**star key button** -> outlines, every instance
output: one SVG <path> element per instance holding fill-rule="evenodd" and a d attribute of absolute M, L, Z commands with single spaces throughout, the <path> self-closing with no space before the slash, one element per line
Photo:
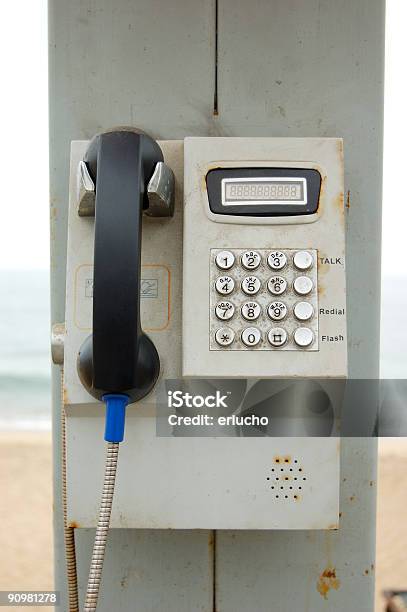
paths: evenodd
<path fill-rule="evenodd" d="M 233 330 L 231 328 L 227 327 L 222 327 L 217 330 L 215 334 L 215 339 L 218 344 L 223 347 L 231 345 L 234 340 L 235 335 Z"/>

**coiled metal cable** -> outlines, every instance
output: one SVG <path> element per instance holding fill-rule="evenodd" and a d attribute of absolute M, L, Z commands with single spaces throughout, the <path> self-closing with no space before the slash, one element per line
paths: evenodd
<path fill-rule="evenodd" d="M 66 562 L 67 570 L 68 598 L 69 612 L 79 612 L 78 590 L 74 528 L 67 525 L 67 497 L 66 474 L 66 416 L 64 404 L 63 390 L 64 386 L 63 375 L 63 368 L 61 368 L 61 449 L 62 455 L 61 459 L 62 471 L 62 501 L 63 513 L 64 535 Z"/>
<path fill-rule="evenodd" d="M 89 575 L 85 601 L 84 612 L 92 612 L 96 611 L 101 580 L 104 559 L 106 544 L 110 521 L 114 490 L 117 466 L 119 447 L 119 443 L 113 442 L 108 442 L 105 469 L 105 475 L 98 521 L 95 538 Z"/>

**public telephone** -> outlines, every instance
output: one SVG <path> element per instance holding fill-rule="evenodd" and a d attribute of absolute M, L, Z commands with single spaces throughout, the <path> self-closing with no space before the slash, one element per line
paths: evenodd
<path fill-rule="evenodd" d="M 156 399 L 168 381 L 183 380 L 193 391 L 196 380 L 215 389 L 217 380 L 226 380 L 237 407 L 260 406 L 281 397 L 290 406 L 290 386 L 298 379 L 319 379 L 320 388 L 333 379 L 347 378 L 345 241 L 342 140 L 333 138 L 187 138 L 183 141 L 154 141 L 148 137 L 131 152 L 124 145 L 126 130 L 92 142 L 72 142 L 68 234 L 66 311 L 66 331 L 64 351 L 64 404 L 67 417 L 67 457 L 68 525 L 94 527 L 101 483 L 104 417 L 98 400 L 107 391 L 120 391 L 139 401 L 127 407 L 126 442 L 123 446 L 110 526 L 131 528 L 214 529 L 336 529 L 339 521 L 339 438 L 279 437 L 278 427 L 267 436 L 246 435 L 197 437 L 185 431 L 177 436 L 157 437 Z M 116 350 L 115 372 L 106 373 L 106 357 L 99 361 L 99 384 L 95 384 L 90 341 L 96 315 L 98 342 L 105 356 Z M 115 182 L 105 177 L 99 185 L 94 161 L 103 164 L 107 160 L 116 167 Z M 115 380 L 122 380 L 123 347 L 136 375 L 122 382 L 121 389 L 114 389 Z M 329 385 L 325 390 L 333 408 L 341 399 Z M 175 207 L 171 195 L 171 170 L 175 178 Z M 124 214 L 117 202 L 127 198 Z M 108 328 L 107 336 L 100 337 L 100 329 Z M 129 333 L 123 335 L 123 316 Z M 101 379 L 111 376 L 107 386 Z"/>

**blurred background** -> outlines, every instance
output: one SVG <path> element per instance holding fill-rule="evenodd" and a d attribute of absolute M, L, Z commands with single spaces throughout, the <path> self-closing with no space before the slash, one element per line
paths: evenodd
<path fill-rule="evenodd" d="M 2 172 L 2 191 L 0 257 L 0 477 L 2 484 L 0 505 L 0 589 L 52 589 L 52 474 L 50 431 L 51 423 L 49 332 L 49 252 L 47 50 L 47 0 L 21 0 L 17 3 L 3 3 L 0 45 L 0 57 L 3 87 L 0 102 L 3 135 L 0 156 Z M 407 275 L 404 255 L 407 220 L 407 193 L 401 192 L 393 177 L 404 176 L 407 132 L 404 116 L 407 87 L 405 77 L 407 3 L 402 0 L 387 0 L 386 51 L 382 280 L 381 377 L 397 379 L 407 378 L 407 329 L 405 314 L 407 310 Z M 380 591 L 385 588 L 407 588 L 407 530 L 404 513 L 407 502 L 407 486 L 407 441 L 388 439 L 380 442 L 377 577 L 377 611 L 385 609 Z M 25 160 L 23 147 L 28 143 L 33 154 Z"/>

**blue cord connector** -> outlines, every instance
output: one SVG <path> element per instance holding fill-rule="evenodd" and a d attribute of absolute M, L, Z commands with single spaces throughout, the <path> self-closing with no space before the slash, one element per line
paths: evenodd
<path fill-rule="evenodd" d="M 104 439 L 108 442 L 118 443 L 123 441 L 124 437 L 125 417 L 126 406 L 129 404 L 129 397 L 122 394 L 105 394 L 102 398 L 106 405 L 105 432 Z"/>

